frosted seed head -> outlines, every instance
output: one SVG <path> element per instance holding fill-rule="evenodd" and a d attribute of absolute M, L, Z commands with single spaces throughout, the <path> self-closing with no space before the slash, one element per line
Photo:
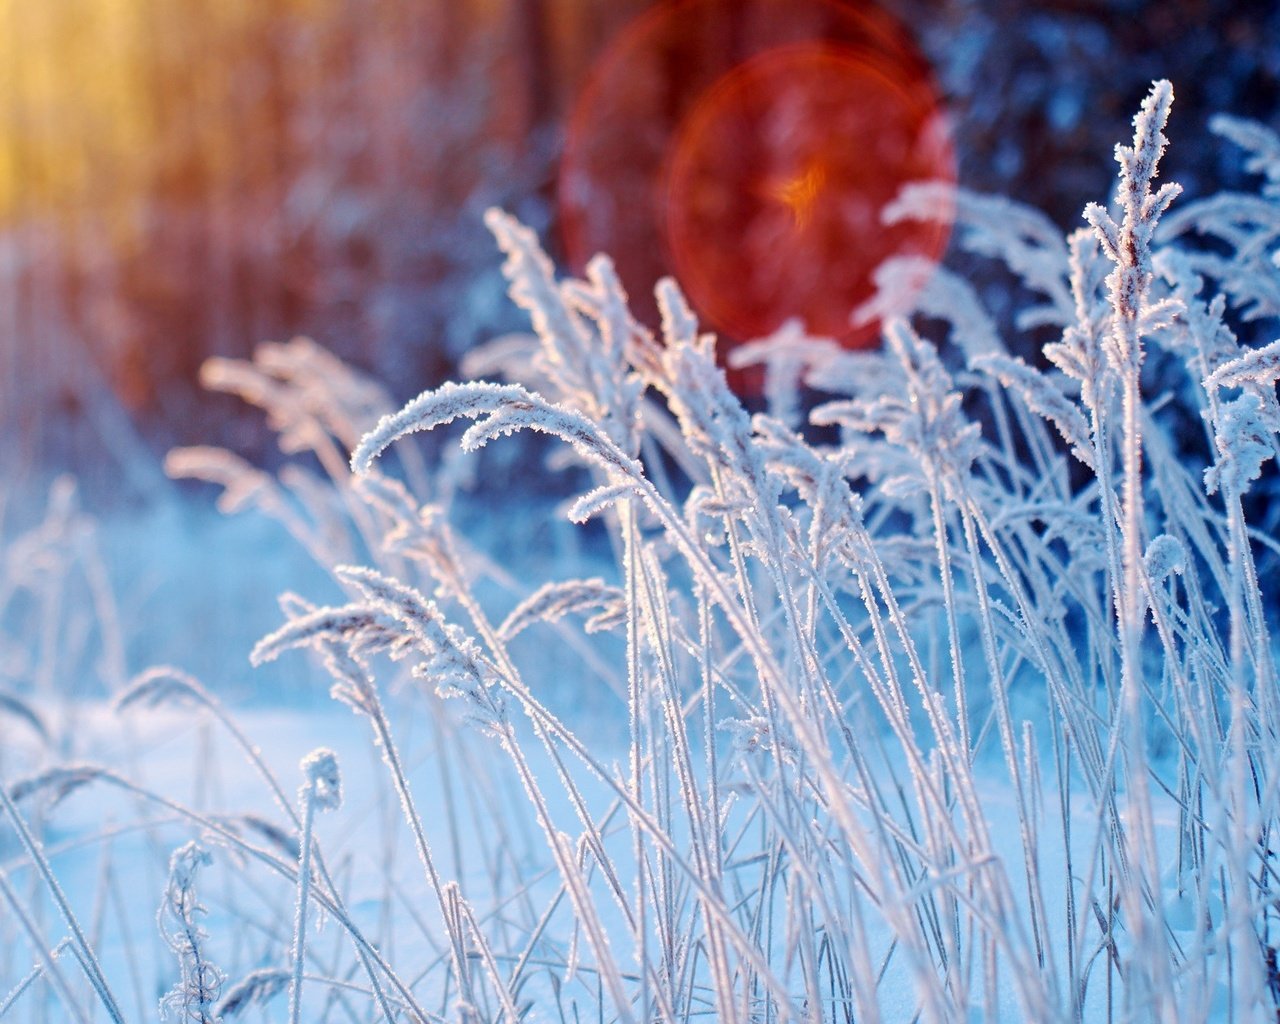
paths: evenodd
<path fill-rule="evenodd" d="M 0 689 L 0 716 L 8 716 L 23 722 L 38 736 L 41 742 L 47 746 L 52 742 L 52 735 L 41 714 L 30 704 L 18 695 L 5 689 Z"/>
<path fill-rule="evenodd" d="M 294 834 L 286 831 L 267 819 L 255 814 L 247 813 L 232 819 L 229 824 L 240 826 L 261 836 L 282 852 L 289 861 L 297 861 L 301 855 L 298 837 Z"/>
<path fill-rule="evenodd" d="M 1212 493 L 1220 487 L 1233 494 L 1243 494 L 1260 475 L 1262 464 L 1273 456 L 1271 429 L 1265 421 L 1262 401 L 1256 393 L 1248 392 L 1233 400 L 1221 405 L 1215 432 L 1215 442 L 1219 455 L 1217 463 L 1205 471 L 1206 490 Z"/>
<path fill-rule="evenodd" d="M 263 968 L 251 972 L 228 990 L 216 1010 L 217 1015 L 224 1020 L 230 1020 L 237 1017 L 255 1004 L 264 1006 L 288 985 L 290 975 L 288 971 L 281 968 Z"/>
<path fill-rule="evenodd" d="M 167 704 L 202 704 L 207 706 L 212 703 L 212 699 L 199 682 L 185 672 L 169 666 L 158 666 L 147 670 L 135 677 L 126 688 L 115 698 L 114 707 L 118 713 L 139 705 L 154 709 Z"/>
<path fill-rule="evenodd" d="M 307 787 L 317 807 L 324 810 L 335 810 L 341 805 L 341 778 L 336 754 L 328 748 L 318 748 L 309 754 L 301 761 L 300 766 L 307 781 Z"/>
<path fill-rule="evenodd" d="M 1147 573 L 1153 584 L 1160 582 L 1174 574 L 1180 574 L 1184 571 L 1186 563 L 1186 554 L 1182 543 L 1176 538 L 1168 534 L 1162 534 L 1152 540 L 1146 551 L 1144 558 Z"/>
<path fill-rule="evenodd" d="M 200 867 L 211 863 L 212 859 L 210 853 L 192 840 L 173 851 L 170 862 L 170 883 L 173 891 L 188 892 L 194 884 L 195 878 Z"/>
<path fill-rule="evenodd" d="M 9 790 L 10 798 L 16 802 L 41 794 L 47 794 L 51 805 L 58 803 L 78 789 L 107 774 L 103 768 L 89 764 L 70 764 L 50 768 L 38 774 L 13 783 Z"/>

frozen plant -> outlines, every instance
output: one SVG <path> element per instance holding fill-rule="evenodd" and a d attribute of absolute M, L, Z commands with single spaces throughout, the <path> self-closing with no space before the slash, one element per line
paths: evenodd
<path fill-rule="evenodd" d="M 1023 326 L 1059 325 L 1063 338 L 1047 350 L 1060 378 L 1014 360 L 960 282 L 941 276 L 956 302 L 925 292 L 920 311 L 945 317 L 974 371 L 956 378 L 908 325 L 891 323 L 881 389 L 820 405 L 813 420 L 842 427 L 845 443 L 823 450 L 769 416 L 749 419 L 730 392 L 675 285 L 661 283 L 662 342 L 624 315 L 618 283 L 596 269 L 590 285 L 554 283 L 546 262 L 505 218 L 490 219 L 515 256 L 506 268 L 541 340 L 527 371 L 542 394 L 514 385 L 445 385 L 382 420 L 353 454 L 359 473 L 404 435 L 467 419 L 462 446 L 477 450 L 508 434 L 534 430 L 561 439 L 599 483 L 572 506 L 573 517 L 606 516 L 621 556 L 632 745 L 627 774 L 604 776 L 631 821 L 633 857 L 607 867 L 641 969 L 635 992 L 613 1006 L 621 1020 L 634 1000 L 666 1020 L 692 1013 L 684 956 L 697 947 L 718 1017 L 805 1015 L 801 1005 L 878 1016 L 879 980 L 895 958 L 916 986 L 919 1014 L 939 1021 L 1001 1010 L 997 976 L 1009 971 L 1021 1014 L 1043 1020 L 1140 1011 L 1159 1020 L 1214 1013 L 1221 955 L 1232 961 L 1231 1007 L 1246 1015 L 1268 998 L 1263 917 L 1249 909 L 1267 878 L 1276 793 L 1268 748 L 1276 683 L 1266 609 L 1238 504 L 1217 512 L 1208 502 L 1220 480 L 1242 492 L 1273 450 L 1271 347 L 1245 352 L 1239 373 L 1200 374 L 1218 455 L 1203 486 L 1178 461 L 1142 391 L 1146 347 L 1186 351 L 1186 333 L 1207 328 L 1157 273 L 1156 225 L 1179 191 L 1156 180 L 1173 89 L 1157 82 L 1135 121 L 1134 144 L 1117 148 L 1121 179 L 1114 212 L 1090 207 L 1090 230 L 1062 240 L 1046 221 L 986 197 L 961 196 L 958 212 L 973 251 L 1002 259 L 1048 302 L 1025 315 Z M 734 884 L 758 913 L 744 918 L 725 894 L 725 792 L 738 770 L 763 824 L 766 859 L 792 886 Z M 536 727 L 600 774 L 590 752 L 533 697 L 499 637 L 482 636 L 481 661 Z M 1158 833 L 1157 792 L 1180 816 L 1172 878 L 1203 907 L 1190 936 L 1175 937 L 1160 900 L 1171 852 Z M 1014 798 L 1019 854 L 1003 853 L 984 797 L 989 735 Z M 1045 879 L 1044 770 L 1057 777 L 1062 898 Z M 650 476 L 660 463 L 631 431 L 649 426 L 689 477 L 687 490 Z M 815 345 L 805 384 L 838 391 L 844 356 Z M 869 696 L 896 749 L 852 731 L 846 716 Z M 780 898 L 782 960 L 748 939 L 773 912 Z M 890 217 L 930 216 L 930 188 L 909 189 Z M 1038 417 L 1044 417 L 1093 479 L 1083 487 Z M 730 757 L 718 749 L 716 702 L 732 705 Z M 1040 694 L 1039 729 L 1013 696 L 1034 681 Z M 693 918 L 664 901 L 676 881 L 697 896 Z M 1216 405 L 1216 388 L 1247 385 L 1268 391 Z M 963 405 L 966 386 L 985 396 L 987 416 L 971 420 Z M 888 773 L 904 802 L 895 807 L 875 780 Z M 701 704 L 707 728 L 690 736 L 687 716 Z M 561 594 L 603 593 L 581 581 L 565 581 Z M 884 560 L 915 539 L 914 562 Z M 877 934 L 890 937 L 878 963 L 867 956 Z M 1225 622 L 1210 611 L 1213 593 L 1228 603 Z M 831 957 L 842 966 L 823 983 L 818 968 Z M 634 400 L 636 381 L 662 401 Z M 596 958 L 616 955 L 593 939 Z"/>
<path fill-rule="evenodd" d="M 309 890 L 311 881 L 314 816 L 317 810 L 328 811 L 337 809 L 341 802 L 341 778 L 336 756 L 331 750 L 320 748 L 310 753 L 302 762 L 301 767 L 305 780 L 300 792 L 300 801 L 302 806 L 298 881 L 293 948 L 291 952 L 292 968 L 289 1011 L 290 1024 L 299 1024 L 301 1010 L 301 1000 L 307 928 L 307 913 L 310 905 Z"/>
<path fill-rule="evenodd" d="M 210 864 L 210 854 L 194 842 L 188 842 L 173 852 L 169 876 L 158 917 L 161 934 L 178 959 L 180 979 L 160 1001 L 161 1019 L 206 1024 L 218 1024 L 219 1018 L 213 1010 L 225 978 L 223 972 L 207 958 L 203 945 L 206 936 L 198 922 L 198 916 L 205 912 L 196 893 L 196 879 L 201 867 Z"/>
<path fill-rule="evenodd" d="M 1253 231 L 1219 235 L 1244 258 L 1205 262 L 1177 227 L 1176 188 L 1158 179 L 1173 89 L 1155 83 L 1118 158 L 1118 194 L 1070 235 L 1008 201 L 914 184 L 888 212 L 895 219 L 958 210 L 961 246 L 1007 264 L 1034 297 L 1019 324 L 1052 335 L 1040 354 L 1015 345 L 956 273 L 933 276 L 877 352 L 847 352 L 790 327 L 742 352 L 771 373 L 769 412 L 751 416 L 727 385 L 714 346 L 673 280 L 659 283 L 660 330 L 637 323 L 607 259 L 592 261 L 585 280 L 560 280 L 531 233 L 503 214 L 490 214 L 516 302 L 531 314 L 533 336 L 503 339 L 484 359 L 506 380 L 445 383 L 393 411 L 305 342 L 261 349 L 252 363 L 215 364 L 209 379 L 265 407 L 291 455 L 317 459 L 328 482 L 299 465 L 273 476 L 206 449 L 174 454 L 170 470 L 222 483 L 228 503 L 255 503 L 282 519 L 332 575 L 328 604 L 284 595 L 284 622 L 254 649 L 257 663 L 311 651 L 331 678 L 331 695 L 368 725 L 381 763 L 381 841 L 354 844 L 377 853 L 386 917 L 368 928 L 313 812 L 337 799 L 336 761 L 314 755 L 296 808 L 243 733 L 199 684 L 168 668 L 143 676 L 121 695 L 118 708 L 193 707 L 228 729 L 276 805 L 269 814 L 198 811 L 103 768 L 67 766 L 13 787 L 14 800 L 107 785 L 219 842 L 276 896 L 273 941 L 246 960 L 215 1014 L 241 1013 L 289 988 L 291 1020 L 326 1004 L 357 1019 L 670 1022 L 928 1021 L 1246 1021 L 1275 1018 L 1280 990 L 1275 838 L 1280 819 L 1275 587 L 1258 562 L 1280 544 L 1251 518 L 1276 481 L 1278 343 L 1240 336 L 1280 268 L 1252 259 Z M 548 470 L 577 466 L 570 519 L 597 522 L 608 554 L 539 584 L 508 581 L 454 525 L 453 470 L 428 474 L 408 437 L 457 428 L 472 453 L 534 433 L 555 447 Z M 618 690 L 626 732 L 612 748 L 581 715 L 557 707 L 546 656 L 554 638 L 581 692 Z M 861 316 L 883 316 L 919 285 L 924 267 L 898 260 Z M 319 908 L 339 925 L 333 947 L 308 938 L 308 913 Z M 1274 146 L 1236 124 L 1270 186 Z M 442 779 L 432 787 L 414 767 L 422 730 Z M 59 893 L 35 845 L 25 850 L 55 904 Z M 501 804 L 513 779 L 524 813 Z M 1229 282 L 1244 273 L 1273 277 L 1247 288 Z M 73 943 L 94 979 L 83 929 Z M 825 393 L 806 410 L 797 386 Z M 492 515 L 525 515 L 515 498 Z"/>

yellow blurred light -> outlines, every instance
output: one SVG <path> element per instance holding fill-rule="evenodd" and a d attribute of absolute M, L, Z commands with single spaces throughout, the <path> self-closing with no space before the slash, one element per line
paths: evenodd
<path fill-rule="evenodd" d="M 820 160 L 812 160 L 800 172 L 783 179 L 766 182 L 763 192 L 766 197 L 782 204 L 790 210 L 796 230 L 802 230 L 811 222 L 814 210 L 820 198 L 827 180 L 827 169 Z"/>

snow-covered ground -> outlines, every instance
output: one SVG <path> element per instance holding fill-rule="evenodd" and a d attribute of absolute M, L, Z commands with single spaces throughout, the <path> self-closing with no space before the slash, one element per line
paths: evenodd
<path fill-rule="evenodd" d="M 291 883 L 253 870 L 241 854 L 210 830 L 99 781 L 78 789 L 43 816 L 45 849 L 75 911 L 92 926 L 97 951 L 131 1019 L 152 1020 L 156 1000 L 177 977 L 174 954 L 162 944 L 154 919 L 166 881 L 169 854 L 191 836 L 200 836 L 213 857 L 198 886 L 207 955 L 233 983 L 256 969 L 279 964 L 289 956 Z M 235 711 L 236 722 L 289 794 L 300 781 L 299 761 L 318 746 L 334 750 L 342 769 L 343 806 L 317 824 L 319 841 L 340 879 L 348 914 L 392 962 L 419 964 L 424 971 L 443 960 L 446 937 L 432 909 L 432 897 L 364 721 L 339 705 L 265 707 L 257 703 Z M 560 895 L 553 866 L 530 806 L 494 744 L 467 739 L 467 756 L 485 759 L 485 769 L 460 765 L 458 735 L 436 732 L 420 697 L 393 701 L 399 743 L 439 869 L 477 906 L 498 917 L 517 900 L 545 909 Z M 144 788 L 270 847 L 258 821 L 273 823 L 285 834 L 289 825 L 260 774 L 216 720 L 193 709 L 163 709 L 121 714 L 102 702 L 39 708 L 54 735 L 71 737 L 73 757 L 114 769 Z M 1016 799 L 1000 770 L 979 770 L 977 778 L 996 857 L 1015 864 L 1023 857 Z M 627 756 L 624 717 L 582 716 L 569 705 L 564 714 L 604 764 L 621 764 Z M 919 1012 L 918 994 L 906 966 L 892 962 L 882 976 L 880 1009 L 886 1022 L 910 1022 Z M 1046 880 L 1065 879 L 1065 845 L 1052 791 L 1041 791 L 1035 826 L 1045 833 L 1039 873 Z M 1097 809 L 1078 799 L 1069 812 L 1075 861 L 1086 862 Z M 530 981 L 528 1021 L 559 1020 L 549 973 Z M 1176 861 L 1178 816 L 1172 800 L 1157 801 L 1159 847 L 1166 864 Z M 1172 881 L 1165 895 L 1170 926 L 1184 943 L 1192 937 L 1193 912 Z M 321 915 L 315 972 L 341 961 L 342 931 Z M 35 883 L 10 836 L 0 850 L 9 879 L 23 891 Z M 1001 1019 L 1019 1019 L 1019 1000 L 1011 976 L 998 979 Z M 1107 1020 L 1107 984 L 1091 986 L 1084 1019 Z M 1048 916 L 1064 920 L 1066 889 L 1050 882 L 1043 893 Z M 582 790 L 596 815 L 606 812 L 611 794 L 588 776 Z M 12 984 L 30 966 L 11 945 L 0 964 Z M 891 951 L 892 937 L 880 922 L 866 936 L 878 960 Z M 568 952 L 569 935 L 547 935 L 545 956 L 553 964 Z M 561 826 L 573 827 L 574 809 L 561 791 L 550 809 Z M 627 940 L 621 914 L 605 901 L 605 922 L 621 945 Z M 596 999 L 590 967 L 578 976 L 578 1001 Z M 29 995 L 12 1010 L 17 1020 L 37 1019 L 36 1001 Z M 533 758 L 539 778 L 551 779 L 555 769 L 545 758 Z M 482 792 L 459 776 L 469 770 L 472 782 L 493 773 Z M 261 1019 L 278 1020 L 283 998 L 266 1009 Z M 1225 982 L 1214 1019 L 1227 1019 Z M 427 986 L 424 1006 L 444 994 Z M 17 736 L 9 757 L 30 745 Z M 617 829 L 612 841 L 626 845 L 625 829 Z M 1062 959 L 1065 945 L 1046 954 Z M 1104 954 L 1095 970 L 1107 971 Z"/>

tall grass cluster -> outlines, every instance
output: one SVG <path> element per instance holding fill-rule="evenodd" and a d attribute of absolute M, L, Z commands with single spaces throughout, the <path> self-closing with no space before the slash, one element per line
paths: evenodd
<path fill-rule="evenodd" d="M 212 693 L 176 669 L 153 669 L 114 695 L 123 721 L 172 705 L 199 715 L 244 754 L 270 800 L 270 814 L 229 813 L 178 800 L 104 764 L 59 762 L 6 785 L 0 805 L 18 844 L 0 846 L 1 930 L 31 963 L 0 1006 L 0 1019 L 136 1020 L 96 943 L 124 926 L 67 896 L 36 833 L 74 789 L 105 788 L 175 852 L 157 900 L 167 957 L 161 1005 L 176 1020 L 693 1022 L 1262 1021 L 1280 1014 L 1277 830 L 1280 825 L 1280 707 L 1274 642 L 1279 344 L 1241 345 L 1235 332 L 1280 317 L 1280 137 L 1228 118 L 1215 125 L 1263 179 L 1261 190 L 1174 205 L 1178 187 L 1157 181 L 1173 89 L 1156 82 L 1135 119 L 1132 144 L 1117 147 L 1118 191 L 1066 239 L 1045 218 L 1000 199 L 914 184 L 886 212 L 893 219 L 957 215 L 957 244 L 975 257 L 1002 261 L 1031 298 L 1017 326 L 1050 341 L 1034 363 L 1013 356 L 975 290 L 955 273 L 900 259 L 883 267 L 864 317 L 885 318 L 883 350 L 850 352 L 791 326 L 732 355 L 761 368 L 768 410 L 748 415 L 674 281 L 659 283 L 660 333 L 635 322 L 609 259 L 597 256 L 582 279 L 558 279 L 532 233 L 499 211 L 489 214 L 515 300 L 535 328 L 473 356 L 503 381 L 444 384 L 392 412 L 384 393 L 306 341 L 261 346 L 252 362 L 212 361 L 204 382 L 263 407 L 293 463 L 273 477 L 218 449 L 172 452 L 169 473 L 220 483 L 224 511 L 255 505 L 278 517 L 334 577 L 337 601 L 282 596 L 283 622 L 252 651 L 255 663 L 309 654 L 329 675 L 332 696 L 359 716 L 379 757 L 380 794 L 356 793 L 333 751 L 317 750 L 285 781 Z M 538 586 L 507 578 L 467 537 L 466 465 L 451 453 L 430 471 L 408 435 L 461 425 L 465 452 L 533 432 L 551 439 L 546 472 L 582 484 L 565 511 L 574 523 L 596 522 L 599 555 Z M 616 742 L 555 701 L 545 666 L 552 646 L 580 692 L 616 692 L 626 715 Z M 363 820 L 358 859 L 330 856 L 328 823 L 355 800 L 381 809 Z M 375 874 L 382 911 L 358 906 L 361 872 Z M 429 747 L 437 775 L 425 780 L 404 735 Z M 538 507 L 513 495 L 496 521 Z"/>

